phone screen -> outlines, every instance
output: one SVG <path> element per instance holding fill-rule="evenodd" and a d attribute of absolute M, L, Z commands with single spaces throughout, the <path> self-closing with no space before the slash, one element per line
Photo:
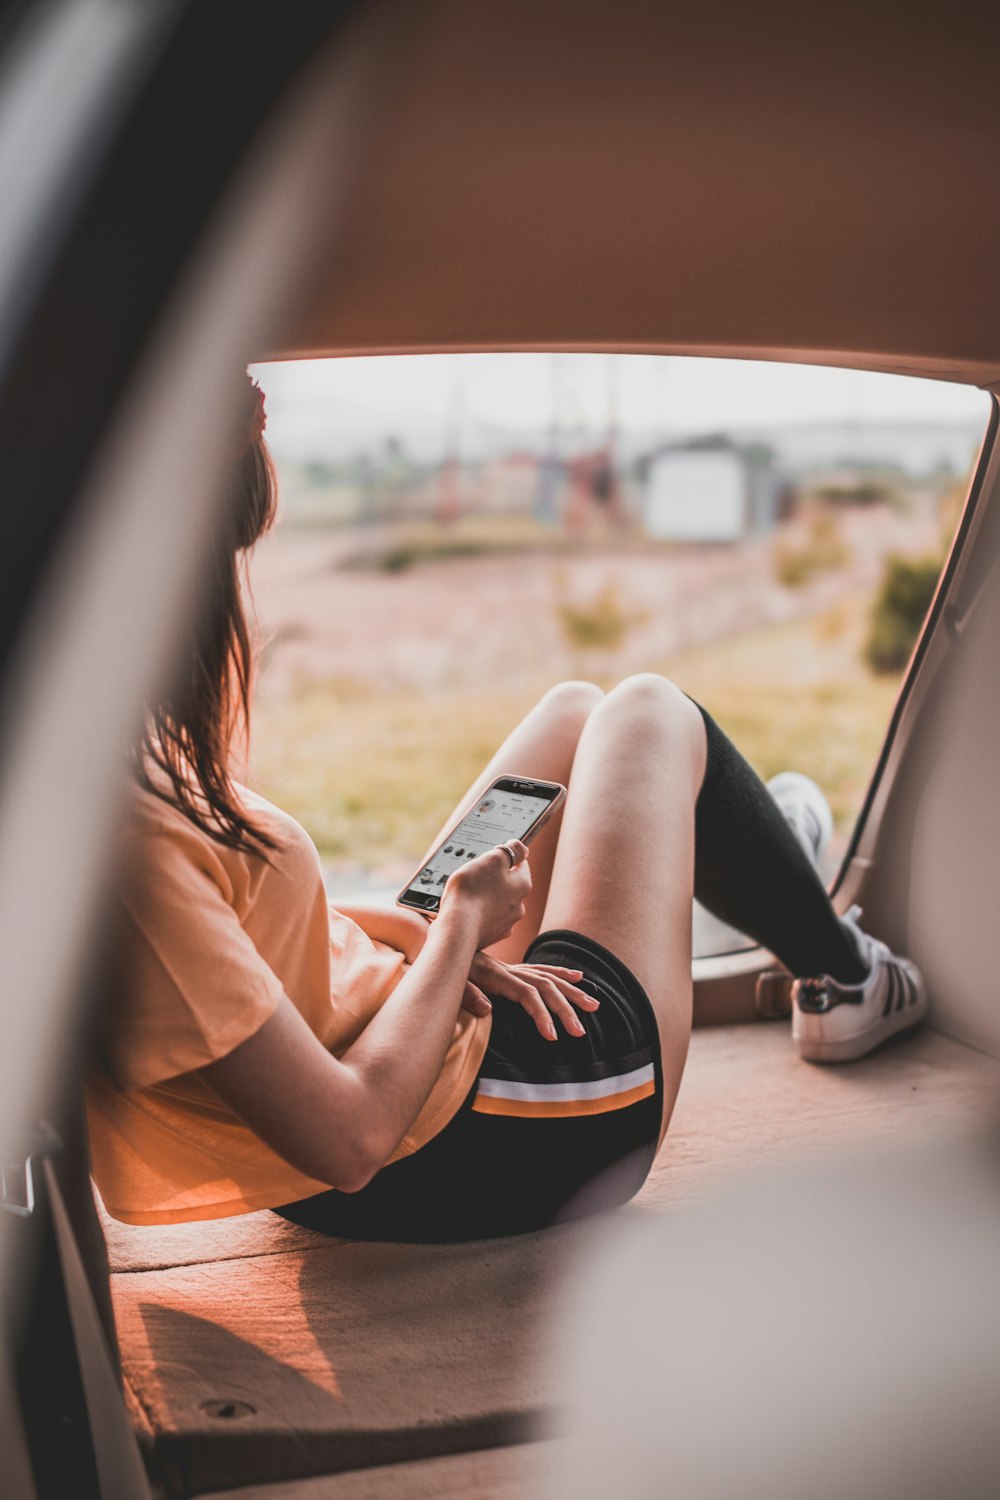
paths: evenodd
<path fill-rule="evenodd" d="M 429 910 L 437 910 L 447 878 L 464 863 L 508 840 L 522 837 L 561 793 L 562 788 L 555 785 L 528 791 L 532 784 L 509 778 L 490 787 L 481 800 L 466 816 L 414 877 L 399 899 L 406 904 Z"/>

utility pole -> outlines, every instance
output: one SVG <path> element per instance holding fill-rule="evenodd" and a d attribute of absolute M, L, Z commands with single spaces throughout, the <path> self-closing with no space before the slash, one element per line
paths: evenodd
<path fill-rule="evenodd" d="M 457 376 L 452 391 L 451 411 L 445 447 L 445 455 L 440 469 L 437 519 L 444 527 L 453 525 L 461 513 L 461 441 L 464 412 L 464 389 L 461 376 Z"/>

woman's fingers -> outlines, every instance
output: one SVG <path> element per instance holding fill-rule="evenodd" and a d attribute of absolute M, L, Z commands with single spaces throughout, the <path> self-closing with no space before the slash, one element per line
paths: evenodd
<path fill-rule="evenodd" d="M 529 851 L 526 845 L 521 841 L 517 839 L 511 839 L 503 846 L 511 851 L 512 859 L 511 867 L 514 868 L 521 864 L 527 859 Z"/>
<path fill-rule="evenodd" d="M 585 1033 L 585 1028 L 571 1002 L 564 994 L 557 981 L 550 979 L 541 979 L 536 982 L 544 1002 L 552 1014 L 558 1017 L 564 1028 L 570 1035 L 581 1036 Z M 588 999 L 582 992 L 577 992 L 583 1000 Z"/>
<path fill-rule="evenodd" d="M 551 1015 L 538 990 L 533 986 L 523 981 L 518 981 L 513 994 L 508 997 L 521 1006 L 532 1019 L 539 1033 L 548 1040 L 555 1041 L 557 1036 L 556 1028 Z"/>
<path fill-rule="evenodd" d="M 573 982 L 573 978 L 582 977 L 581 971 L 561 969 L 553 966 L 531 965 L 529 969 L 551 979 L 565 996 L 575 1005 L 586 1010 L 594 1011 L 599 1008 L 601 1002 L 581 989 Z"/>
<path fill-rule="evenodd" d="M 553 1018 L 557 1018 L 567 1033 L 573 1036 L 585 1035 L 585 1029 L 574 1007 L 590 1011 L 598 1010 L 600 1002 L 576 986 L 573 980 L 582 977 L 582 971 L 551 965 L 507 965 L 483 953 L 478 953 L 473 961 L 470 983 L 481 995 L 485 987 L 493 995 L 500 996 L 520 1005 L 532 1019 L 540 1034 L 547 1039 L 555 1040 L 557 1033 Z"/>
<path fill-rule="evenodd" d="M 532 1018 L 541 1035 L 550 1040 L 555 1040 L 557 1035 L 553 1016 L 558 1018 L 566 1032 L 575 1036 L 582 1036 L 585 1030 L 570 1002 L 564 997 L 555 982 L 539 974 L 530 982 L 518 978 L 515 988 L 508 996 L 521 1006 Z"/>
<path fill-rule="evenodd" d="M 492 1013 L 492 1005 L 486 994 L 470 980 L 466 982 L 461 1008 L 476 1016 L 484 1016 Z"/>

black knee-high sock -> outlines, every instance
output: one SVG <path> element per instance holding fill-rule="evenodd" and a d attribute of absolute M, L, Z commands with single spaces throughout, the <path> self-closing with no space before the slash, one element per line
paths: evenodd
<path fill-rule="evenodd" d="M 697 704 L 705 722 L 708 748 L 706 771 L 695 810 L 695 896 L 711 913 L 773 951 L 794 976 L 827 974 L 844 983 L 854 983 L 866 977 L 867 968 L 860 958 L 853 935 L 836 914 L 816 870 L 762 781 L 705 709 Z"/>

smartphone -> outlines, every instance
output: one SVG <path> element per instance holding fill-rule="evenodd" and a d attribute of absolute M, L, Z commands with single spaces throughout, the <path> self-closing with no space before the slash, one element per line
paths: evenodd
<path fill-rule="evenodd" d="M 450 875 L 468 861 L 498 845 L 515 838 L 527 843 L 533 838 L 565 798 L 566 788 L 556 783 L 507 776 L 496 779 L 414 876 L 397 898 L 397 904 L 431 915 L 438 913 L 445 883 Z"/>

